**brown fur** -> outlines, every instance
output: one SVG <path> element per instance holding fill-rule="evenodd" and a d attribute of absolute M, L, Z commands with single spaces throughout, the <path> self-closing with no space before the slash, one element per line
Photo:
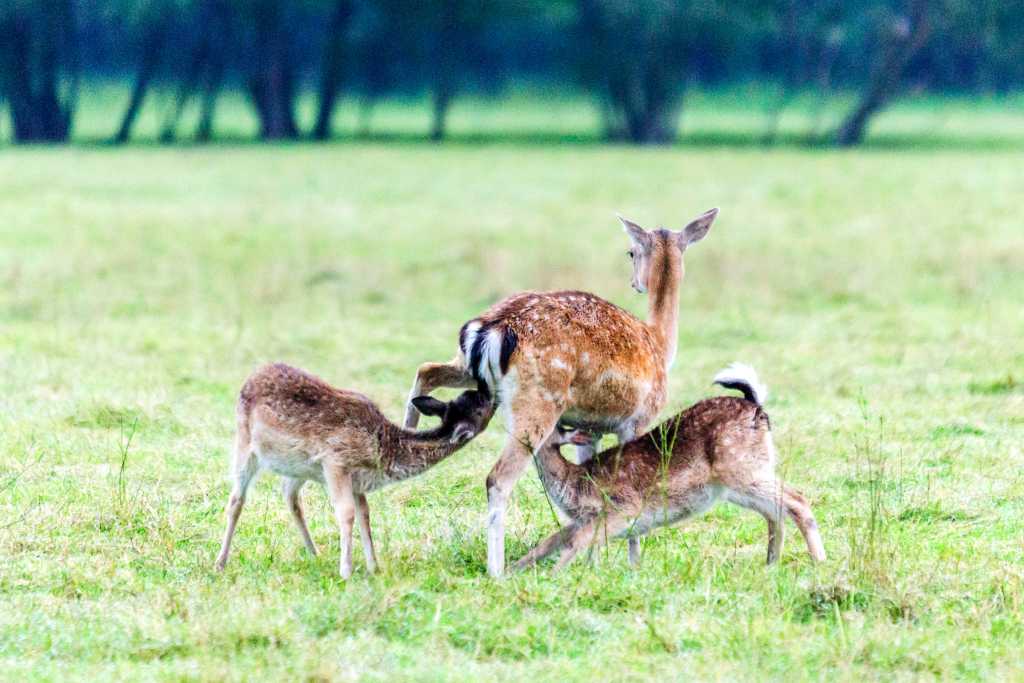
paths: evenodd
<path fill-rule="evenodd" d="M 638 291 L 650 291 L 646 322 L 593 294 L 572 291 L 520 293 L 504 299 L 464 326 L 456 358 L 448 364 L 428 363 L 419 368 L 411 395 L 428 394 L 439 386 L 465 387 L 477 380 L 487 383 L 505 410 L 509 436 L 501 455 L 487 479 L 489 508 L 488 529 L 488 572 L 500 576 L 504 567 L 504 513 L 509 493 L 535 450 L 541 446 L 562 416 L 597 432 L 613 432 L 625 443 L 652 421 L 666 402 L 666 374 L 675 357 L 678 315 L 678 289 L 684 273 L 683 252 L 688 245 L 704 237 L 718 212 L 713 209 L 694 220 L 681 233 L 662 229 L 650 232 L 622 219 L 633 246 L 629 253 L 634 265 L 633 284 Z M 410 407 L 406 414 L 406 427 L 416 426 L 417 415 Z M 482 337 L 487 341 L 481 354 L 476 345 Z"/>
<path fill-rule="evenodd" d="M 227 560 L 234 531 L 249 485 L 260 469 L 269 469 L 285 477 L 284 494 L 308 550 L 316 555 L 316 547 L 308 533 L 299 496 L 302 485 L 310 479 L 325 483 L 341 529 L 342 553 L 340 571 L 345 579 L 352 574 L 351 535 L 355 513 L 359 511 L 360 529 L 368 565 L 372 572 L 376 564 L 365 494 L 384 485 L 414 476 L 454 453 L 485 428 L 495 410 L 489 392 L 467 391 L 448 404 L 421 396 L 415 403 L 430 414 L 442 417 L 442 425 L 432 430 L 415 433 L 392 424 L 372 401 L 362 394 L 337 388 L 302 370 L 278 363 L 257 370 L 242 386 L 237 406 L 237 432 L 233 466 L 235 482 L 227 508 L 228 524 L 216 567 L 222 570 Z"/>
<path fill-rule="evenodd" d="M 816 561 L 826 558 L 813 514 L 802 495 L 775 478 L 775 454 L 768 417 L 759 405 L 737 397 L 718 397 L 699 402 L 640 437 L 621 446 L 605 450 L 583 465 L 571 464 L 561 457 L 559 447 L 578 435 L 554 432 L 535 456 L 538 472 L 549 496 L 569 523 L 537 546 L 515 565 L 520 570 L 560 550 L 557 567 L 562 568 L 584 549 L 613 537 L 637 538 L 655 528 L 673 523 L 703 512 L 720 497 L 763 514 L 769 526 L 768 563 L 777 560 L 783 539 L 781 517 L 789 514 L 804 535 L 810 554 Z"/>

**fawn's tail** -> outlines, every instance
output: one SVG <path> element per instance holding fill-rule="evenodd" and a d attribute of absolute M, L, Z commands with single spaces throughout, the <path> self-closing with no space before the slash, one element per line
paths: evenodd
<path fill-rule="evenodd" d="M 754 403 L 762 408 L 768 395 L 767 387 L 760 380 L 756 372 L 752 366 L 738 362 L 734 362 L 716 374 L 712 382 L 727 388 L 741 391 L 745 399 Z"/>

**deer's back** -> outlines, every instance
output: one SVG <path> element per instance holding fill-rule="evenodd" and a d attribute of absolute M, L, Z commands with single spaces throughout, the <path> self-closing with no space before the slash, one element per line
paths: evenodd
<path fill-rule="evenodd" d="M 595 295 L 576 291 L 526 292 L 506 298 L 466 325 L 460 335 L 460 346 L 470 371 L 485 381 L 514 373 L 516 387 L 540 386 L 550 393 L 563 392 L 559 397 L 567 407 L 566 416 L 580 423 L 601 426 L 616 423 L 639 411 L 653 415 L 663 406 L 665 390 L 665 363 L 655 339 L 647 325 L 626 311 Z"/>
<path fill-rule="evenodd" d="M 689 499 L 693 491 L 702 487 L 726 484 L 749 471 L 751 461 L 765 458 L 765 439 L 770 439 L 767 415 L 755 403 L 734 397 L 717 397 L 701 401 L 624 445 L 606 449 L 584 465 L 586 476 L 602 494 L 618 504 L 639 508 L 662 505 L 667 501 Z"/>
<path fill-rule="evenodd" d="M 341 459 L 351 465 L 373 465 L 369 461 L 379 457 L 379 437 L 386 419 L 369 398 L 359 393 L 338 389 L 312 374 L 284 364 L 272 364 L 257 370 L 244 384 L 239 397 L 239 419 L 246 419 L 254 446 L 280 461 L 315 459 L 329 456 Z"/>

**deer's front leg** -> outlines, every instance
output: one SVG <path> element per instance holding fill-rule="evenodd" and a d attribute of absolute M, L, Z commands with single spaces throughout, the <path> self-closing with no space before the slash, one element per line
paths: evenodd
<path fill-rule="evenodd" d="M 487 564 L 488 572 L 493 578 L 502 576 L 505 564 L 504 541 L 505 532 L 504 521 L 508 499 L 512 489 L 532 457 L 532 451 L 527 445 L 514 437 L 510 436 L 498 461 L 489 474 L 486 481 L 488 504 L 487 531 Z"/>
<path fill-rule="evenodd" d="M 561 529 L 560 529 L 538 544 L 515 563 L 514 568 L 517 572 L 529 567 L 541 561 L 556 551 L 562 548 L 571 536 L 576 527 L 575 522 Z"/>

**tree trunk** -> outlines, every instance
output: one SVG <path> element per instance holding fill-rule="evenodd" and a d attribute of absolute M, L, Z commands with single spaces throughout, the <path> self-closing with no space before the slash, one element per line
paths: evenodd
<path fill-rule="evenodd" d="M 162 16 L 152 19 L 148 29 L 143 37 L 139 68 L 133 86 L 129 102 L 113 140 L 117 144 L 124 144 L 129 140 L 132 128 L 143 103 L 153 76 L 155 75 L 170 23 L 169 12 L 165 12 Z"/>
<path fill-rule="evenodd" d="M 285 6 L 281 1 L 264 2 L 255 16 L 256 40 L 261 49 L 256 60 L 255 69 L 249 80 L 249 92 L 260 121 L 261 137 L 265 140 L 295 139 L 298 135 L 294 114 L 294 80 L 293 67 L 289 45 L 290 36 L 284 22 Z"/>
<path fill-rule="evenodd" d="M 195 134 L 195 141 L 202 143 L 209 142 L 212 138 L 214 117 L 216 104 L 224 74 L 224 64 L 222 56 L 215 56 L 208 70 L 201 103 L 199 118 Z"/>
<path fill-rule="evenodd" d="M 445 137 L 448 111 L 455 96 L 460 61 L 466 49 L 465 40 L 459 21 L 463 3 L 456 0 L 450 0 L 442 4 L 435 37 L 432 82 L 432 116 L 429 136 L 432 141 L 439 142 Z"/>
<path fill-rule="evenodd" d="M 898 90 L 907 66 L 928 39 L 931 28 L 928 6 L 929 0 L 913 0 L 909 17 L 900 19 L 889 28 L 890 36 L 885 42 L 881 59 L 861 99 L 840 127 L 836 135 L 836 144 L 844 147 L 862 143 L 870 119 L 884 107 Z"/>
<path fill-rule="evenodd" d="M 344 34 L 353 13 L 353 5 L 351 0 L 337 0 L 330 17 L 323 52 L 318 110 L 314 131 L 314 137 L 319 140 L 325 140 L 331 136 L 331 122 L 338 96 L 338 91 L 342 80 L 345 54 Z"/>
<path fill-rule="evenodd" d="M 195 133 L 195 142 L 206 143 L 212 139 L 216 104 L 227 68 L 227 46 L 231 44 L 232 19 L 231 8 L 225 0 L 207 0 L 204 4 L 205 31 L 197 48 L 197 53 L 206 66 L 199 116 Z"/>
<path fill-rule="evenodd" d="M 783 113 L 797 90 L 805 54 L 805 38 L 797 28 L 799 7 L 796 0 L 786 0 L 781 20 L 778 47 L 782 60 L 782 81 L 773 102 L 768 107 L 765 130 L 761 139 L 761 145 L 772 146 L 777 142 Z"/>
<path fill-rule="evenodd" d="M 444 139 L 446 131 L 447 114 L 449 110 L 452 96 L 449 90 L 442 86 L 438 86 L 433 95 L 432 118 L 430 137 L 433 142 L 438 142 Z"/>
<path fill-rule="evenodd" d="M 636 144 L 650 144 L 655 145 L 670 144 L 676 140 L 678 132 L 679 107 L 682 97 L 677 93 L 673 75 L 661 72 L 659 64 L 646 61 L 632 64 L 624 87 L 613 89 L 613 97 L 617 94 L 625 123 L 627 140 Z"/>
<path fill-rule="evenodd" d="M 186 71 L 182 77 L 175 95 L 174 103 L 165 118 L 159 136 L 159 142 L 166 144 L 173 142 L 181 119 L 201 76 L 204 64 L 204 57 L 200 48 L 194 51 Z"/>
<path fill-rule="evenodd" d="M 68 140 L 77 87 L 77 62 L 74 51 L 74 16 L 71 0 L 54 0 L 29 9 L 11 9 L 0 25 L 0 77 L 10 109 L 15 143 L 62 142 Z M 63 98 L 60 94 L 62 72 L 69 77 Z"/>
<path fill-rule="evenodd" d="M 371 127 L 374 108 L 376 104 L 376 96 L 370 93 L 366 93 L 360 100 L 357 127 L 357 136 L 363 138 L 369 138 L 371 134 Z"/>
<path fill-rule="evenodd" d="M 619 3 L 615 12 L 605 3 L 594 0 L 578 0 L 578 28 L 583 78 L 601 98 L 607 139 L 638 144 L 670 144 L 677 139 L 679 115 L 688 64 L 686 51 L 678 48 L 679 36 L 671 28 L 685 20 L 677 6 L 686 3 L 664 3 L 655 26 L 650 26 L 645 10 L 630 3 Z"/>

